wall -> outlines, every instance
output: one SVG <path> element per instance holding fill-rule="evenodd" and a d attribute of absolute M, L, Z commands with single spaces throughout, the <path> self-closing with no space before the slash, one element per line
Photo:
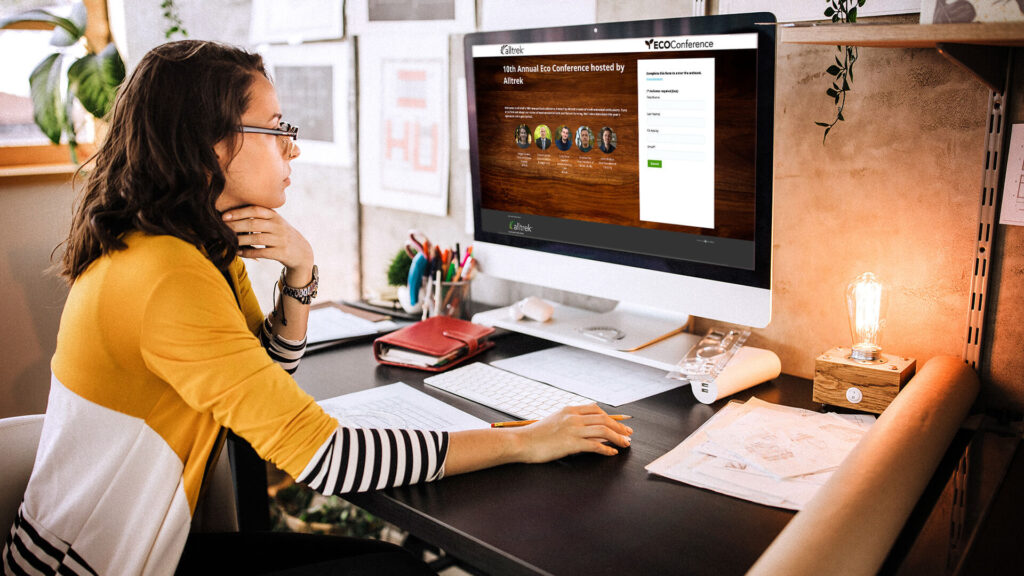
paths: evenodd
<path fill-rule="evenodd" d="M 967 315 L 978 208 L 988 92 L 980 82 L 930 49 L 860 49 L 854 85 L 844 112 L 846 120 L 833 129 L 826 144 L 815 121 L 830 121 L 835 109 L 824 91 L 831 85 L 824 71 L 831 63 L 835 47 L 779 45 L 777 67 L 774 215 L 773 321 L 767 328 L 755 331 L 749 343 L 777 351 L 785 372 L 813 378 L 814 358 L 832 346 L 850 344 L 844 297 L 845 284 L 864 271 L 872 271 L 887 281 L 892 290 L 889 324 L 883 343 L 889 352 L 917 358 L 919 365 L 938 354 L 962 355 Z M 1024 336 L 1024 319 L 1018 309 L 1024 276 L 1019 228 L 1000 228 L 998 240 L 1006 239 L 990 287 L 989 362 L 984 366 L 982 401 L 990 408 L 1024 411 L 1024 363 L 1017 344 Z M 448 219 L 364 206 L 362 215 L 364 289 L 383 284 L 387 263 L 408 228 L 416 227 L 445 243 L 471 241 L 464 232 L 466 152 L 453 148 Z M 474 296 L 494 305 L 506 304 L 530 292 L 576 305 L 606 308 L 608 303 L 512 283 L 494 281 L 484 276 L 474 285 Z M 652 1 L 636 3 L 598 1 L 598 21 L 610 21 L 686 15 L 673 3 Z M 461 42 L 452 41 L 452 83 L 463 82 Z M 696 331 L 704 331 L 715 322 L 697 318 Z"/>
<path fill-rule="evenodd" d="M 49 388 L 50 374 L 49 361 L 54 349 L 60 314 L 67 292 L 63 281 L 47 271 L 51 252 L 66 236 L 71 218 L 72 192 L 65 176 L 28 180 L 13 178 L 0 179 L 0 318 L 0 349 L 3 353 L 0 363 L 0 418 L 44 411 Z"/>
<path fill-rule="evenodd" d="M 775 164 L 774 313 L 772 325 L 753 334 L 751 344 L 778 351 L 785 371 L 809 378 L 817 353 L 850 341 L 842 296 L 844 284 L 865 269 L 886 278 L 893 289 L 889 329 L 884 342 L 892 352 L 916 357 L 921 362 L 937 354 L 962 354 L 980 181 L 987 89 L 931 50 L 861 49 L 845 117 L 823 145 L 817 121 L 827 120 L 831 113 L 826 72 L 834 47 L 778 46 Z M 0 300 L 5 321 L 0 370 L 0 417 L 44 409 L 48 368 L 63 294 L 59 280 L 42 277 L 51 249 L 63 236 L 70 211 L 71 193 L 57 185 L 0 182 L 0 223 L 4 242 L 0 254 Z M 284 216 L 308 235 L 319 257 L 324 298 L 349 298 L 383 283 L 386 267 L 408 229 L 416 226 L 441 243 L 470 242 L 464 226 L 468 154 L 451 144 L 449 216 L 441 217 L 357 205 L 356 170 L 296 163 Z M 1020 304 L 1024 289 L 1024 234 L 1019 227 L 998 228 L 989 311 L 989 367 L 983 371 L 985 400 L 993 407 L 1024 411 L 1024 361 L 1019 352 L 1024 326 Z M 175 2 L 192 37 L 245 43 L 250 4 L 244 0 L 216 3 L 182 0 Z M 686 15 L 676 2 L 660 0 L 627 3 L 597 0 L 598 20 L 607 21 Z M 604 307 L 609 303 L 480 278 L 473 294 L 493 304 L 504 304 L 531 292 L 577 305 Z M 143 19 L 129 27 L 130 51 L 137 53 L 162 40 L 160 14 L 149 0 L 124 0 L 129 14 Z M 264 305 L 280 268 L 271 262 L 249 266 Z M 455 135 L 455 88 L 462 79 L 461 36 L 451 37 L 452 131 Z M 1014 119 L 1024 119 L 1023 90 L 1017 90 Z M 712 323 L 698 318 L 698 331 Z"/>

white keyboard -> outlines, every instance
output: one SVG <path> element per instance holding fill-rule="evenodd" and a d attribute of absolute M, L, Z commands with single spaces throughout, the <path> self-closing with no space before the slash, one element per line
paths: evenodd
<path fill-rule="evenodd" d="M 492 366 L 481 362 L 476 362 L 424 379 L 426 384 L 484 405 L 521 419 L 539 419 L 555 412 L 566 406 L 592 404 L 593 400 Z"/>

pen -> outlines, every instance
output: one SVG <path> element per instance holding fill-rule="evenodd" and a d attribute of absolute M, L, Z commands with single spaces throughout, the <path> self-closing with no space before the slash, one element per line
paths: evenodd
<path fill-rule="evenodd" d="M 524 420 L 522 421 L 496 422 L 491 424 L 491 428 L 497 428 L 516 427 L 525 426 L 537 422 L 537 420 Z M 609 415 L 613 420 L 620 421 L 629 419 L 632 417 L 628 415 Z"/>
<path fill-rule="evenodd" d="M 442 273 L 439 268 L 436 273 L 436 287 L 434 297 L 434 304 L 433 302 L 434 310 L 433 315 L 436 316 L 440 315 L 441 311 L 441 294 L 442 290 L 441 286 L 442 278 Z"/>
<path fill-rule="evenodd" d="M 469 279 L 472 273 L 472 269 L 475 263 L 475 259 L 470 256 L 467 256 L 463 266 L 456 280 L 460 281 L 464 279 Z"/>

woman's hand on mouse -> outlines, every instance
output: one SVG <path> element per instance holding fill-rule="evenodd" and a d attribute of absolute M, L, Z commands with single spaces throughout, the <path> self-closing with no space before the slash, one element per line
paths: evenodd
<path fill-rule="evenodd" d="M 634 432 L 631 428 L 613 419 L 595 404 L 567 407 L 531 425 L 511 430 L 514 434 L 520 435 L 523 441 L 523 461 L 533 463 L 546 462 L 581 452 L 592 452 L 609 456 L 618 454 L 618 449 L 605 443 L 606 441 L 623 448 L 630 446 L 630 435 Z"/>
<path fill-rule="evenodd" d="M 314 261 L 313 251 L 309 242 L 276 211 L 265 207 L 252 205 L 227 210 L 222 215 L 222 219 L 238 236 L 240 255 L 247 258 L 263 258 L 278 261 L 286 267 L 286 282 L 293 286 L 303 286 L 309 282 Z"/>

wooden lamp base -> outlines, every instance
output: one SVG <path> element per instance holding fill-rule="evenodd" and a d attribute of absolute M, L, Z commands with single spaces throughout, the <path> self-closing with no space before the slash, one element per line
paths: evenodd
<path fill-rule="evenodd" d="M 815 374 L 813 384 L 813 400 L 819 403 L 879 414 L 887 407 L 913 375 L 916 368 L 916 360 L 882 353 L 880 359 L 872 362 L 863 362 L 850 359 L 850 348 L 836 347 L 818 356 L 815 361 Z"/>

